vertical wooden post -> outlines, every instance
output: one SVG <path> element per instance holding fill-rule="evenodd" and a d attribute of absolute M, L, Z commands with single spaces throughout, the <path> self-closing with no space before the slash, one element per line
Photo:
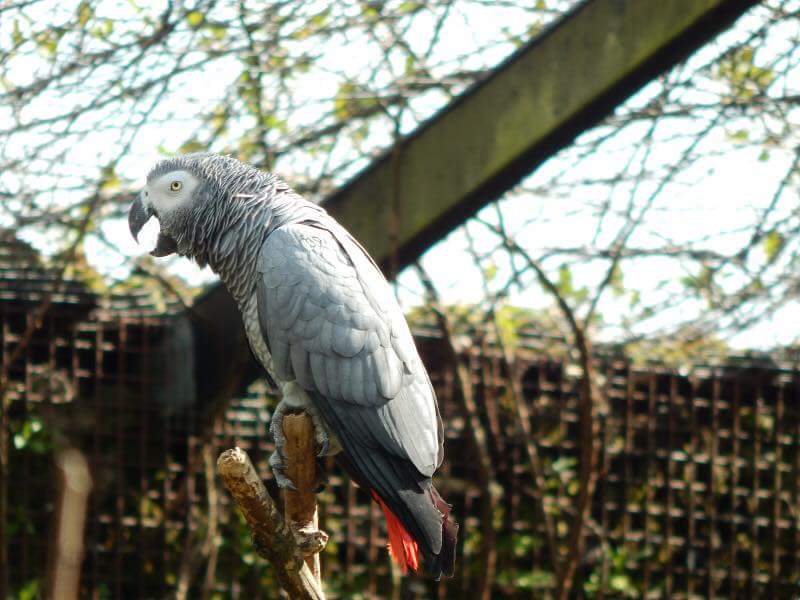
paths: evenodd
<path fill-rule="evenodd" d="M 315 489 L 317 485 L 317 465 L 316 456 L 317 452 L 314 425 L 310 416 L 305 413 L 288 414 L 283 417 L 283 430 L 285 438 L 284 452 L 286 463 L 285 476 L 294 483 L 296 490 L 284 489 L 284 514 L 294 533 L 298 544 L 305 557 L 306 564 L 320 584 L 321 576 L 319 555 L 320 543 L 324 546 L 328 536 L 323 532 L 319 531 Z"/>
<path fill-rule="evenodd" d="M 51 559 L 51 570 L 49 578 L 47 598 L 55 600 L 76 600 L 79 596 L 81 567 L 84 550 L 84 529 L 88 499 L 92 485 L 89 469 L 86 459 L 80 451 L 71 448 L 60 451 L 56 458 L 57 467 L 60 472 L 61 480 L 60 502 L 57 508 L 57 527 Z"/>

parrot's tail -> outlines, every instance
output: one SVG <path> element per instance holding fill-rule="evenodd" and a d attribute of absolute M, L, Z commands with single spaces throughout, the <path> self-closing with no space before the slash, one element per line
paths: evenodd
<path fill-rule="evenodd" d="M 437 581 L 442 573 L 447 577 L 452 577 L 454 572 L 456 545 L 459 526 L 451 517 L 451 511 L 452 507 L 441 497 L 435 488 L 431 483 L 430 490 L 431 496 L 437 509 L 442 515 L 442 544 L 440 553 L 436 558 L 434 564 L 431 569 L 434 574 L 440 574 L 436 576 Z"/>
<path fill-rule="evenodd" d="M 386 518 L 389 541 L 389 552 L 393 560 L 400 568 L 402 573 L 406 574 L 409 570 L 418 571 L 420 562 L 420 553 L 419 546 L 397 517 L 380 497 L 372 490 L 372 496 L 382 509 Z M 427 557 L 426 565 L 437 580 L 443 575 L 447 576 L 453 576 L 457 535 L 459 527 L 457 523 L 450 519 L 451 506 L 444 501 L 434 487 L 430 485 L 429 490 L 432 502 L 441 515 L 442 523 L 442 544 L 439 554 Z"/>
<path fill-rule="evenodd" d="M 396 516 L 375 492 L 372 490 L 372 497 L 378 503 L 385 515 L 389 540 L 389 551 L 390 555 L 394 561 L 400 568 L 403 574 L 407 573 L 410 568 L 413 571 L 417 571 L 419 567 L 419 548 L 417 543 L 411 536 Z"/>

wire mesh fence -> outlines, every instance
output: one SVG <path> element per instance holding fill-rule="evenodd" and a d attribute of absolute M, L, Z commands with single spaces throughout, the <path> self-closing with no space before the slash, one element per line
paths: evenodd
<path fill-rule="evenodd" d="M 170 374 L 156 363 L 177 359 L 161 351 L 169 334 L 169 321 L 150 310 L 108 310 L 73 297 L 55 304 L 16 361 L 10 361 L 30 325 L 33 299 L 0 300 L 0 350 L 9 375 L 3 401 L 2 428 L 6 462 L 2 477 L 3 579 L 10 597 L 35 597 L 43 588 L 52 534 L 55 484 L 52 450 L 68 445 L 81 449 L 88 459 L 94 481 L 87 520 L 82 598 L 155 598 L 176 594 L 180 597 L 273 598 L 279 595 L 268 567 L 253 553 L 248 532 L 215 478 L 214 463 L 220 451 L 233 446 L 245 447 L 275 492 L 266 463 L 272 447 L 266 431 L 274 401 L 259 383 L 213 418 L 189 404 L 171 411 L 154 391 L 165 387 Z M 597 407 L 600 426 L 600 471 L 576 593 L 586 597 L 791 597 L 797 593 L 800 555 L 800 371 L 771 364 L 747 364 L 698 367 L 688 374 L 657 368 L 638 369 L 622 358 L 600 359 L 603 406 Z M 457 577 L 437 584 L 420 578 L 401 578 L 390 564 L 380 510 L 331 463 L 329 483 L 320 496 L 321 523 L 332 539 L 321 560 L 330 597 L 365 598 L 468 598 L 493 561 L 492 596 L 514 598 L 544 597 L 554 585 L 538 504 L 553 518 L 561 552 L 577 489 L 579 422 L 576 380 L 567 365 L 522 340 L 513 369 L 492 346 L 476 340 L 461 357 L 467 363 L 492 466 L 492 481 L 483 486 L 476 466 L 475 437 L 438 337 L 422 333 L 416 338 L 438 394 L 445 423 L 447 457 L 436 483 L 461 521 Z M 525 402 L 535 445 L 545 466 L 544 490 L 535 487 L 514 403 Z M 516 399 L 507 381 L 519 376 L 524 397 Z"/>

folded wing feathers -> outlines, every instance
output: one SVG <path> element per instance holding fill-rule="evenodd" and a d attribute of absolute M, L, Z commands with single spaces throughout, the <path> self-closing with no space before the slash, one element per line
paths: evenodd
<path fill-rule="evenodd" d="M 306 371 L 299 347 L 308 354 L 314 384 L 320 392 L 334 392 L 334 397 L 361 403 L 380 403 L 395 396 L 399 388 L 396 374 L 402 370 L 403 366 L 393 347 L 389 326 L 359 292 L 360 283 L 352 274 L 353 268 L 340 261 L 334 262 L 324 257 L 325 253 L 304 253 L 296 248 L 287 253 L 263 251 L 261 269 L 266 294 L 261 294 L 274 318 L 262 319 L 271 333 L 269 337 L 285 337 L 291 350 L 291 363 L 297 363 L 300 380 Z M 341 377 L 343 362 L 339 358 L 353 359 L 352 369 L 346 370 L 346 380 L 333 385 L 331 379 Z M 299 280 L 291 269 L 293 260 L 300 262 L 308 278 Z M 289 363 L 288 350 L 281 345 L 278 361 L 284 366 Z M 282 231 L 278 229 L 266 243 L 278 241 Z M 323 250 L 338 250 L 334 243 L 323 244 Z M 272 262 L 272 255 L 281 257 Z M 279 331 L 286 335 L 273 335 Z"/>
<path fill-rule="evenodd" d="M 415 473 L 412 465 L 404 461 L 400 461 L 388 455 L 374 452 L 368 445 L 355 442 L 364 436 L 365 432 L 374 431 L 379 424 L 375 422 L 375 413 L 363 407 L 357 407 L 344 418 L 327 398 L 318 398 L 319 406 L 325 418 L 336 430 L 349 432 L 352 436 L 345 436 L 342 440 L 350 460 L 357 471 L 356 475 L 358 480 L 366 478 L 379 495 L 391 505 L 392 510 L 411 531 L 413 537 L 425 545 L 430 553 L 438 554 L 442 546 L 442 537 L 441 514 L 424 498 L 427 492 L 421 484 L 426 476 Z"/>
<path fill-rule="evenodd" d="M 349 405 L 379 408 L 377 413 L 368 410 L 378 421 L 370 424 L 387 430 L 374 433 L 396 453 L 405 454 L 425 476 L 433 472 L 428 466 L 436 462 L 438 447 L 435 401 L 430 390 L 418 385 L 420 364 L 404 319 L 391 294 L 389 287 L 371 263 L 346 253 L 330 232 L 306 225 L 290 225 L 276 230 L 265 241 L 259 260 L 259 283 L 257 297 L 262 328 L 272 348 L 277 375 L 288 380 L 295 378 L 305 388 L 343 403 L 335 405 L 342 411 Z"/>
<path fill-rule="evenodd" d="M 299 345 L 293 345 L 290 350 L 291 358 L 291 367 L 294 372 L 295 376 L 302 387 L 307 388 L 313 385 L 313 377 L 309 360 L 309 354 Z"/>

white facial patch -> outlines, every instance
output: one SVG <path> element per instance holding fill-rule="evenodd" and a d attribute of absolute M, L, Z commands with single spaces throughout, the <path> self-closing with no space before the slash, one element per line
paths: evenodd
<path fill-rule="evenodd" d="M 145 193 L 144 202 L 154 209 L 157 215 L 165 215 L 189 202 L 195 189 L 199 184 L 198 179 L 190 172 L 183 170 L 179 170 L 164 174 L 155 179 L 145 187 Z"/>
<path fill-rule="evenodd" d="M 160 230 L 160 226 L 157 220 L 151 217 L 145 224 L 138 235 L 138 244 L 149 251 L 152 251 L 156 246 L 158 237 Z"/>

